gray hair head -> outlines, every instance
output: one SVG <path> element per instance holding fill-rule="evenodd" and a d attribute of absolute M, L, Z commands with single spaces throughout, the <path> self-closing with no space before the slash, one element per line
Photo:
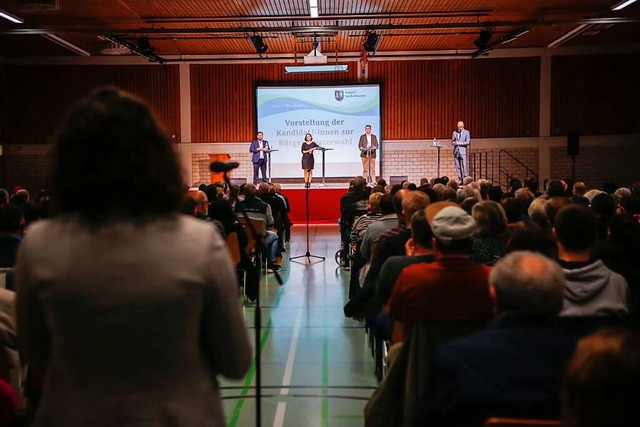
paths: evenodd
<path fill-rule="evenodd" d="M 527 251 L 516 251 L 509 254 L 497 263 L 490 273 L 489 281 L 495 290 L 498 312 L 553 317 L 558 315 L 562 309 L 565 284 L 565 276 L 561 267 L 555 262 L 540 254 Z"/>

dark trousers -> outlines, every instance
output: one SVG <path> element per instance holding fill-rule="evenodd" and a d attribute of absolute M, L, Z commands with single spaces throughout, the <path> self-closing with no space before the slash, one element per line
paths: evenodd
<path fill-rule="evenodd" d="M 262 177 L 262 182 L 267 182 L 266 169 L 267 164 L 266 159 L 259 159 L 258 162 L 254 162 L 253 165 L 254 174 L 253 177 L 253 183 L 257 185 L 260 180 L 259 179 L 259 173 L 258 173 L 260 170 Z"/>

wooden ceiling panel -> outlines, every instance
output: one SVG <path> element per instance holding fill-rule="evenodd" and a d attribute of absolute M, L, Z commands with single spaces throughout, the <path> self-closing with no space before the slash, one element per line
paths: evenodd
<path fill-rule="evenodd" d="M 104 43 L 97 37 L 109 32 L 134 43 L 141 36 L 149 36 L 157 55 L 239 55 L 256 53 L 247 35 L 261 34 L 269 48 L 267 54 L 291 54 L 309 50 L 307 45 L 300 46 L 291 39 L 306 28 L 323 34 L 330 32 L 340 52 L 361 52 L 363 39 L 368 31 L 374 31 L 382 36 L 378 48 L 378 52 L 403 52 L 441 50 L 475 50 L 474 42 L 483 26 L 494 26 L 494 40 L 514 29 L 527 25 L 531 27 L 531 32 L 506 45 L 494 48 L 546 47 L 549 43 L 580 24 L 582 19 L 590 17 L 624 17 L 631 23 L 621 23 L 602 29 L 595 35 L 587 34 L 572 38 L 566 45 L 575 46 L 637 43 L 640 23 L 640 3 L 614 13 L 610 9 L 615 0 L 464 0 L 453 2 L 449 0 L 364 0 L 348 2 L 343 0 L 319 0 L 320 19 L 311 19 L 307 0 L 193 0 L 177 1 L 155 0 L 63 0 L 59 11 L 41 14 L 23 12 L 20 7 L 21 0 L 4 0 L 1 8 L 26 19 L 23 25 L 0 23 L 0 54 L 7 56 L 35 56 L 68 55 L 67 51 L 31 35 L 18 35 L 17 30 L 24 29 L 56 33 L 94 55 L 99 55 Z"/>

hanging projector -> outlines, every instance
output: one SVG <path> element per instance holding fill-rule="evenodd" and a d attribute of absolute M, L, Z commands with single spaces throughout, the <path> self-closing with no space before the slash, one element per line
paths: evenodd
<path fill-rule="evenodd" d="M 313 48 L 310 53 L 303 57 L 304 64 L 310 65 L 327 64 L 327 57 L 322 54 L 320 50 L 319 42 L 313 42 Z"/>

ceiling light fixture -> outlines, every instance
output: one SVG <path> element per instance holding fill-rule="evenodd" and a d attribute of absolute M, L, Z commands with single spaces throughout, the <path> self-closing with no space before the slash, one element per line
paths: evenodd
<path fill-rule="evenodd" d="M 501 38 L 497 41 L 501 44 L 505 44 L 515 40 L 521 36 L 531 31 L 529 27 L 522 27 L 520 28 L 515 30 L 507 34 Z"/>
<path fill-rule="evenodd" d="M 556 47 L 566 42 L 579 35 L 583 32 L 587 30 L 592 24 L 581 24 L 553 41 L 548 45 L 548 48 Z"/>
<path fill-rule="evenodd" d="M 618 11 L 636 2 L 636 0 L 624 0 L 611 7 L 611 10 L 614 11 Z"/>
<path fill-rule="evenodd" d="M 43 34 L 43 38 L 44 37 L 53 42 L 69 50 L 82 56 L 91 56 L 89 52 L 70 42 L 54 34 Z"/>
<path fill-rule="evenodd" d="M 286 73 L 312 73 L 335 72 L 348 72 L 348 64 L 337 64 L 335 65 L 316 65 L 294 66 L 285 66 Z"/>
<path fill-rule="evenodd" d="M 1 17 L 11 22 L 18 24 L 22 24 L 25 22 L 22 18 L 0 9 L 0 17 Z"/>
<path fill-rule="evenodd" d="M 145 43 L 142 36 L 139 38 L 136 46 L 123 39 L 113 34 L 105 34 L 104 39 L 108 40 L 124 48 L 128 49 L 132 52 L 147 58 L 151 62 L 157 62 L 161 64 L 166 62 L 165 58 L 159 56 L 153 53 L 152 53 L 154 49 L 150 45 L 148 45 L 152 50 L 152 51 L 144 50 L 146 51 L 141 50 L 141 46 L 142 48 L 146 47 L 146 43 L 149 43 L 148 38 L 144 37 L 147 39 Z"/>
<path fill-rule="evenodd" d="M 309 4 L 310 14 L 311 18 L 317 18 L 319 17 L 318 0 L 309 0 Z"/>

